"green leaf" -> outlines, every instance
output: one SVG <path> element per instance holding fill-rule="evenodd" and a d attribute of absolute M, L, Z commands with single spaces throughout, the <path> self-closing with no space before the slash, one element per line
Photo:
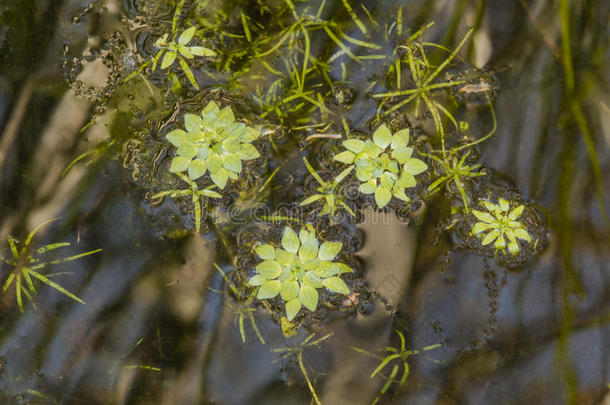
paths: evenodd
<path fill-rule="evenodd" d="M 161 69 L 165 69 L 172 65 L 173 64 L 175 60 L 177 55 L 176 52 L 172 51 L 167 51 L 169 52 L 166 52 L 163 58 L 161 66 Z"/>
<path fill-rule="evenodd" d="M 504 238 L 505 237 L 499 236 L 496 240 L 494 244 L 494 247 L 497 249 L 501 249 L 505 247 L 506 246 L 506 242 Z"/>
<path fill-rule="evenodd" d="M 394 134 L 392 138 L 391 146 L 393 150 L 401 150 L 406 148 L 408 144 L 409 140 L 409 134 L 410 132 L 408 128 L 399 131 Z"/>
<path fill-rule="evenodd" d="M 478 222 L 473 225 L 471 233 L 474 235 L 478 234 L 485 231 L 489 229 L 491 227 L 487 224 L 482 222 Z"/>
<path fill-rule="evenodd" d="M 513 255 L 518 253 L 520 249 L 518 243 L 515 241 L 513 241 L 508 244 L 508 249 L 511 254 L 513 254 Z"/>
<path fill-rule="evenodd" d="M 281 243 L 284 249 L 289 252 L 296 254 L 298 250 L 300 245 L 300 241 L 297 235 L 294 230 L 289 227 L 285 227 L 283 234 Z"/>
<path fill-rule="evenodd" d="M 480 211 L 473 209 L 472 212 L 475 217 L 481 221 L 485 223 L 491 224 L 491 223 L 495 222 L 495 219 L 491 214 Z"/>
<path fill-rule="evenodd" d="M 206 47 L 200 46 L 193 46 L 189 48 L 193 55 L 205 57 L 211 57 L 216 55 L 216 52 Z"/>
<path fill-rule="evenodd" d="M 518 238 L 527 241 L 531 241 L 531 238 L 529 234 L 525 229 L 521 228 L 518 228 L 513 230 L 514 235 Z"/>
<path fill-rule="evenodd" d="M 265 283 L 266 281 L 266 279 L 260 275 L 258 274 L 256 274 L 248 280 L 248 284 L 251 286 L 259 286 Z"/>
<path fill-rule="evenodd" d="M 322 279 L 330 277 L 340 273 L 340 267 L 338 263 L 334 263 L 327 261 L 322 261 L 316 268 L 314 271 Z"/>
<path fill-rule="evenodd" d="M 338 293 L 345 294 L 349 294 L 350 290 L 349 289 L 343 280 L 338 277 L 331 277 L 327 278 L 322 281 L 323 285 L 331 291 Z"/>
<path fill-rule="evenodd" d="M 258 273 L 265 278 L 269 280 L 277 278 L 282 270 L 280 264 L 273 260 L 265 260 L 257 265 L 255 268 Z"/>
<path fill-rule="evenodd" d="M 241 160 L 237 154 L 226 154 L 222 156 L 223 163 L 223 167 L 231 171 L 236 173 L 240 173 L 242 170 L 242 164 Z"/>
<path fill-rule="evenodd" d="M 343 146 L 350 151 L 354 152 L 355 153 L 359 153 L 363 151 L 365 144 L 363 141 L 354 139 L 350 139 L 343 142 Z"/>
<path fill-rule="evenodd" d="M 242 143 L 241 145 L 241 149 L 237 152 L 240 159 L 245 160 L 251 160 L 260 157 L 260 153 L 259 152 L 254 145 L 247 143 Z"/>
<path fill-rule="evenodd" d="M 374 158 L 378 156 L 381 152 L 381 148 L 374 143 L 369 140 L 368 139 L 365 143 L 363 151 L 364 152 L 368 155 Z"/>
<path fill-rule="evenodd" d="M 307 227 L 303 227 L 299 232 L 299 239 L 301 243 L 301 244 L 305 244 L 313 240 L 317 243 L 317 240 L 313 231 L 314 230 L 310 231 L 305 228 Z"/>
<path fill-rule="evenodd" d="M 212 172 L 210 168 L 210 177 L 212 180 L 221 190 L 224 189 L 228 180 L 228 173 L 225 169 L 221 168 L 216 171 L 217 172 Z"/>
<path fill-rule="evenodd" d="M 301 206 L 307 205 L 319 200 L 325 197 L 323 194 L 318 194 L 314 195 L 305 199 L 305 200 L 300 203 Z"/>
<path fill-rule="evenodd" d="M 483 246 L 487 245 L 491 243 L 495 240 L 500 236 L 500 233 L 496 230 L 492 230 L 484 237 L 481 243 Z"/>
<path fill-rule="evenodd" d="M 220 110 L 217 104 L 212 100 L 210 101 L 209 101 L 205 108 L 202 111 L 202 116 L 204 116 L 211 112 L 214 113 L 218 113 Z"/>
<path fill-rule="evenodd" d="M 176 156 L 172 161 L 170 166 L 169 171 L 173 173 L 177 173 L 184 172 L 188 167 L 191 161 L 190 159 L 187 159 L 181 156 Z"/>
<path fill-rule="evenodd" d="M 338 175 L 335 177 L 334 182 L 336 184 L 340 183 L 353 169 L 355 167 L 353 166 L 354 165 L 350 166 L 344 170 Z"/>
<path fill-rule="evenodd" d="M 379 208 L 382 208 L 386 206 L 390 201 L 392 197 L 392 193 L 387 189 L 382 187 L 378 187 L 375 192 L 375 200 Z"/>
<path fill-rule="evenodd" d="M 342 242 L 338 242 L 326 241 L 321 246 L 318 253 L 318 257 L 320 260 L 329 261 L 333 260 L 342 249 Z"/>
<path fill-rule="evenodd" d="M 286 282 L 291 281 L 295 279 L 294 275 L 291 269 L 289 268 L 283 268 L 282 272 L 279 274 L 278 279 L 282 282 Z"/>
<path fill-rule="evenodd" d="M 405 193 L 404 189 L 403 189 L 399 187 L 393 189 L 393 196 L 403 201 L 408 202 L 412 200 L 405 194 Z"/>
<path fill-rule="evenodd" d="M 514 221 L 520 217 L 524 209 L 524 205 L 520 205 L 514 209 L 508 214 L 508 218 L 512 221 Z"/>
<path fill-rule="evenodd" d="M 194 158 L 197 154 L 198 150 L 198 146 L 191 142 L 185 141 L 177 148 L 177 154 L 185 158 L 190 159 Z"/>
<path fill-rule="evenodd" d="M 273 298 L 279 294 L 280 290 L 281 284 L 279 280 L 270 280 L 272 281 L 267 281 L 262 284 L 259 288 L 257 295 L 257 299 L 268 299 Z"/>
<path fill-rule="evenodd" d="M 296 255 L 283 249 L 277 248 L 275 250 L 276 261 L 283 266 L 290 266 L 295 261 L 296 257 Z"/>
<path fill-rule="evenodd" d="M 184 31 L 180 36 L 178 39 L 178 43 L 182 45 L 186 45 L 189 41 L 190 42 L 194 35 L 197 27 L 193 26 Z"/>
<path fill-rule="evenodd" d="M 186 134 L 187 134 L 184 130 L 180 129 L 175 129 L 167 134 L 166 137 L 171 144 L 177 147 L 179 147 L 182 143 L 186 141 Z"/>
<path fill-rule="evenodd" d="M 355 157 L 354 153 L 348 150 L 349 151 L 344 151 L 338 154 L 334 155 L 333 159 L 340 162 L 347 164 L 349 164 L 353 163 Z"/>
<path fill-rule="evenodd" d="M 359 191 L 364 194 L 374 194 L 377 188 L 377 180 L 375 179 L 371 179 L 365 183 L 361 184 L 359 187 Z"/>
<path fill-rule="evenodd" d="M 272 245 L 268 244 L 258 245 L 254 250 L 261 259 L 266 260 L 274 260 L 276 256 L 275 255 L 275 249 Z"/>
<path fill-rule="evenodd" d="M 405 164 L 411 157 L 413 152 L 412 148 L 406 147 L 408 148 L 398 149 L 393 151 L 392 154 L 392 159 L 396 160 L 397 162 L 401 164 Z"/>
<path fill-rule="evenodd" d="M 509 209 L 510 205 L 508 201 L 502 198 L 499 198 L 498 202 L 500 207 L 503 212 L 507 212 Z"/>
<path fill-rule="evenodd" d="M 391 132 L 385 124 L 383 124 L 373 133 L 373 139 L 374 143 L 382 149 L 385 149 L 392 141 L 392 136 Z"/>
<path fill-rule="evenodd" d="M 315 239 L 310 239 L 306 241 L 308 242 L 302 244 L 300 248 L 298 253 L 301 260 L 309 260 L 313 259 L 317 256 L 318 252 L 318 241 Z"/>
<path fill-rule="evenodd" d="M 304 306 L 312 312 L 316 310 L 318 302 L 318 294 L 316 290 L 312 287 L 307 285 L 302 285 L 300 289 L 299 296 L 299 300 L 303 306 Z"/>
<path fill-rule="evenodd" d="M 300 310 L 302 306 L 300 301 L 299 298 L 294 298 L 286 303 L 285 308 L 286 306 L 286 314 L 288 321 L 291 321 L 297 315 Z"/>
<path fill-rule="evenodd" d="M 179 62 L 179 63 L 187 78 L 193 87 L 197 90 L 199 90 L 199 87 L 193 73 L 183 58 L 179 56 L 178 58 Z"/>
<path fill-rule="evenodd" d="M 218 115 L 218 119 L 222 122 L 227 124 L 232 123 L 235 121 L 235 117 L 233 112 L 231 108 L 227 106 L 221 110 L 220 111 Z"/>
<path fill-rule="evenodd" d="M 194 57 L 189 47 L 183 45 L 179 45 L 178 49 L 179 53 L 183 56 L 188 59 L 193 59 Z"/>
<path fill-rule="evenodd" d="M 372 169 L 368 167 L 358 167 L 356 171 L 356 176 L 359 181 L 363 182 L 367 182 L 371 180 L 372 174 Z"/>
<path fill-rule="evenodd" d="M 303 277 L 303 282 L 310 286 L 314 288 L 319 288 L 323 287 L 322 280 L 315 272 L 316 271 L 307 271 Z"/>
<path fill-rule="evenodd" d="M 206 165 L 208 169 L 212 173 L 217 171 L 222 168 L 222 164 L 223 164 L 222 160 L 219 156 L 215 154 L 211 154 L 206 160 Z"/>
<path fill-rule="evenodd" d="M 287 302 L 293 299 L 298 297 L 299 293 L 299 283 L 296 281 L 288 281 L 281 284 L 280 293 L 283 300 Z"/>
<path fill-rule="evenodd" d="M 410 158 L 403 166 L 403 170 L 413 175 L 416 175 L 421 173 L 427 170 L 428 167 L 426 163 L 420 160 L 415 158 Z"/>
<path fill-rule="evenodd" d="M 191 180 L 195 180 L 201 177 L 205 174 L 207 169 L 204 161 L 200 160 L 192 160 L 189 165 L 188 168 L 188 176 Z"/>
<path fill-rule="evenodd" d="M 201 117 L 197 115 L 193 114 L 185 114 L 184 118 L 185 126 L 185 127 L 188 132 L 200 132 L 203 126 L 203 121 Z"/>

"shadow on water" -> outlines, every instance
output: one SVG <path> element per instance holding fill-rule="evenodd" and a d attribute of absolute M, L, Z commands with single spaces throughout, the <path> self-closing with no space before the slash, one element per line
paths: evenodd
<path fill-rule="evenodd" d="M 385 379 L 369 378 L 379 361 L 352 348 L 372 352 L 383 346 L 401 347 L 397 330 L 404 332 L 409 350 L 440 343 L 441 347 L 409 357 L 410 376 L 399 389 L 394 385 L 378 403 L 439 404 L 607 404 L 610 400 L 610 228 L 607 215 L 610 209 L 610 52 L 607 22 L 610 5 L 602 1 L 395 1 L 326 1 L 322 17 L 342 20 L 345 33 L 358 38 L 361 21 L 391 25 L 400 6 L 404 27 L 416 27 L 434 21 L 425 38 L 454 50 L 471 26 L 475 32 L 460 53 L 464 66 L 490 69 L 499 84 L 494 102 L 498 131 L 477 150 L 493 187 L 519 191 L 525 201 L 539 211 L 548 227 L 543 251 L 520 267 L 503 266 L 500 261 L 461 246 L 458 237 L 442 230 L 452 207 L 436 196 L 406 217 L 368 209 L 350 231 L 357 267 L 365 269 L 358 311 L 326 311 L 318 323 L 308 320 L 289 340 L 265 306 L 253 306 L 240 331 L 240 304 L 227 291 L 227 282 L 213 264 L 228 272 L 238 263 L 230 241 L 249 232 L 262 238 L 265 228 L 229 227 L 221 204 L 204 206 L 214 213 L 196 234 L 189 201 L 149 204 L 164 176 L 144 163 L 165 159 L 161 131 L 176 118 L 173 107 L 194 108 L 204 100 L 196 92 L 183 90 L 164 94 L 139 82 L 127 90 L 148 96 L 122 104 L 109 96 L 127 98 L 105 81 L 114 68 L 136 63 L 135 48 L 104 64 L 86 66 L 87 73 L 70 71 L 70 61 L 90 51 L 114 50 L 112 40 L 104 47 L 94 41 L 115 35 L 132 38 L 136 47 L 155 49 L 147 36 L 171 24 L 172 13 L 163 1 L 6 1 L 0 3 L 0 255 L 11 258 L 9 235 L 22 242 L 40 222 L 61 217 L 38 232 L 32 242 L 36 247 L 65 240 L 71 244 L 48 252 L 52 261 L 100 248 L 104 251 L 58 265 L 45 274 L 84 301 L 83 305 L 41 282 L 20 313 L 13 286 L 0 297 L 0 404 L 310 404 L 313 399 L 303 369 L 324 404 L 368 404 L 376 398 Z M 266 147 L 268 172 L 277 171 L 266 197 L 276 205 L 305 196 L 303 155 L 318 165 L 330 152 L 280 130 Z M 353 96 L 344 116 L 356 133 L 369 134 L 378 104 L 371 101 L 371 80 L 387 81 L 384 69 L 364 69 L 348 57 L 331 75 L 349 83 L 341 94 Z M 216 99 L 234 103 L 241 114 L 253 116 L 252 100 L 214 89 L 217 79 L 230 88 L 229 73 L 205 76 L 200 64 L 197 79 Z M 485 134 L 494 124 L 484 101 L 454 108 L 476 134 Z M 107 149 L 122 159 L 101 158 L 76 164 L 63 176 L 64 169 L 77 156 L 108 138 L 109 132 L 125 149 Z M 311 55 L 328 58 L 338 51 L 336 43 L 316 32 L 311 38 Z M 296 347 L 312 333 L 333 338 L 285 356 L 273 348 Z M 255 14 L 261 2 L 236 1 L 225 7 Z M 76 96 L 64 78 L 79 74 L 86 82 Z M 229 29 L 241 28 L 240 12 L 225 17 Z M 155 15 L 163 21 L 151 28 L 139 15 Z M 2 262 L 0 281 L 6 284 L 12 269 Z M 344 5 L 351 3 L 363 20 L 352 20 Z M 254 78 L 245 77 L 243 93 L 254 92 Z M 249 61 L 245 55 L 229 66 L 235 71 Z M 432 116 L 417 131 L 434 132 Z M 394 44 L 380 40 L 382 51 L 391 53 Z M 132 136 L 129 130 L 139 133 L 139 142 L 122 142 Z M 103 89 L 99 94 L 86 92 L 92 83 Z M 81 134 L 94 113 L 98 121 Z M 288 125 L 271 112 L 266 119 Z M 254 178 L 266 168 L 249 167 Z M 344 131 L 340 120 L 328 130 Z M 263 344 L 250 319 L 255 319 Z M 105 111 L 98 109 L 107 94 Z"/>

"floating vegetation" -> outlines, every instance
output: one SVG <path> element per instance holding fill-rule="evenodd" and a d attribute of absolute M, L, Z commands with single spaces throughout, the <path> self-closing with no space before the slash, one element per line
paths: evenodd
<path fill-rule="evenodd" d="M 356 168 L 356 177 L 362 183 L 359 187 L 359 191 L 365 194 L 374 194 L 376 203 L 379 208 L 385 207 L 393 197 L 406 202 L 410 202 L 410 198 L 405 194 L 405 189 L 414 187 L 417 183 L 414 176 L 423 173 L 429 167 L 422 161 L 412 157 L 413 149 L 407 146 L 409 141 L 409 129 L 404 129 L 392 135 L 387 126 L 381 125 L 373 134 L 373 140 L 364 141 L 355 139 L 344 140 L 343 145 L 347 150 L 334 156 L 333 159 L 347 164 L 354 164 Z"/>
<path fill-rule="evenodd" d="M 64 263 L 79 259 L 102 251 L 102 249 L 97 249 L 58 259 L 44 259 L 47 254 L 58 249 L 70 246 L 70 242 L 57 242 L 43 245 L 34 250 L 31 244 L 34 237 L 41 228 L 58 219 L 51 219 L 39 225 L 30 232 L 20 247 L 18 241 L 9 236 L 8 241 L 13 258 L 7 258 L 0 256 L 0 260 L 11 268 L 3 286 L 3 293 L 6 293 L 8 289 L 14 286 L 16 301 L 20 312 L 24 312 L 23 297 L 27 298 L 36 307 L 34 300 L 37 291 L 34 281 L 41 282 L 74 300 L 84 305 L 84 301 L 51 279 L 60 273 L 46 274 L 43 270 L 52 265 Z"/>
<path fill-rule="evenodd" d="M 179 225 L 219 240 L 218 253 L 227 263 L 215 266 L 228 287 L 241 340 L 246 343 L 246 321 L 261 343 L 266 343 L 253 314 L 272 318 L 287 339 L 324 324 L 326 318 L 356 316 L 377 298 L 396 316 L 381 294 L 370 290 L 364 275 L 368 269 L 355 257 L 363 242 L 357 227 L 368 209 L 389 212 L 408 219 L 415 210 L 434 210 L 437 228 L 454 236 L 452 249 L 467 248 L 480 255 L 494 257 L 502 266 L 522 265 L 540 253 L 545 241 L 545 223 L 532 204 L 525 204 L 517 191 L 497 184 L 479 159 L 478 146 L 496 134 L 497 124 L 493 104 L 498 88 L 493 72 L 474 69 L 458 56 L 474 32 L 469 28 L 454 49 L 423 39 L 432 23 L 409 30 L 404 24 L 402 7 L 395 9 L 396 21 L 380 25 L 364 5 L 342 0 L 340 17 L 323 1 L 235 3 L 179 0 L 164 7 L 143 6 L 129 17 L 148 27 L 133 43 L 115 33 L 108 49 L 120 63 L 113 65 L 111 80 L 97 106 L 118 105 L 117 111 L 109 111 L 109 138 L 72 161 L 66 170 L 82 161 L 107 155 L 110 147 L 129 175 L 131 184 L 148 197 L 140 202 L 150 216 L 187 218 Z M 401 389 L 409 376 L 408 357 L 439 347 L 434 345 L 407 351 L 404 333 L 397 331 L 401 346 L 380 348 L 380 354 L 354 349 L 380 361 L 370 376 L 386 380 L 374 402 L 391 389 Z M 297 346 L 274 349 L 284 358 L 293 355 L 315 403 L 321 403 L 303 359 L 303 349 L 325 344 L 331 333 L 315 341 L 313 332 Z M 492 130 L 483 135 L 471 134 L 464 110 L 475 101 L 493 120 Z M 20 309 L 22 277 L 31 286 L 31 275 L 74 299 L 79 299 L 30 268 L 7 280 L 5 291 L 15 278 Z M 175 235 L 176 230 L 160 223 L 159 236 Z M 77 70 L 66 76 L 75 84 Z M 64 259 L 72 260 L 99 250 Z M 183 87 L 184 75 L 191 86 Z"/>
<path fill-rule="evenodd" d="M 380 400 L 382 395 L 386 394 L 392 384 L 396 383 L 399 389 L 405 383 L 409 375 L 410 369 L 408 361 L 409 357 L 414 355 L 441 347 L 440 344 L 429 345 L 419 350 L 406 350 L 406 340 L 404 334 L 398 330 L 395 330 L 400 339 L 400 347 L 387 347 L 381 348 L 377 351 L 387 354 L 384 356 L 369 352 L 360 348 L 352 347 L 353 350 L 365 355 L 377 358 L 380 362 L 370 375 L 370 379 L 378 375 L 386 380 L 378 395 L 373 402 L 374 405 Z M 389 374 L 384 374 L 383 371 L 392 364 L 393 365 Z M 399 372 L 402 367 L 402 372 Z"/>
<path fill-rule="evenodd" d="M 320 244 L 311 225 L 301 228 L 298 235 L 291 227 L 285 227 L 281 241 L 281 247 L 275 247 L 270 244 L 264 244 L 254 248 L 257 254 L 263 261 L 255 267 L 257 273 L 247 281 L 250 286 L 258 287 L 257 292 L 257 299 L 261 300 L 274 298 L 279 294 L 284 302 L 288 321 L 292 321 L 303 306 L 312 312 L 317 310 L 319 296 L 316 289 L 326 287 L 329 291 L 341 294 L 349 294 L 350 290 L 340 276 L 344 273 L 351 273 L 352 269 L 343 263 L 333 261 L 342 249 L 342 242 L 336 242 L 326 241 Z"/>

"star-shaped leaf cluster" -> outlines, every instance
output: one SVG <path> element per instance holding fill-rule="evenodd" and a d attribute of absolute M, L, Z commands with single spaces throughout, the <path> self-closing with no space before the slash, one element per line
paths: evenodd
<path fill-rule="evenodd" d="M 186 60 L 194 59 L 195 56 L 208 57 L 215 56 L 216 52 L 204 46 L 187 46 L 192 39 L 196 31 L 196 27 L 192 26 L 184 31 L 176 40 L 168 41 L 166 34 L 158 39 L 155 44 L 160 49 L 154 57 L 152 69 L 155 70 L 162 57 L 161 65 L 161 69 L 166 69 L 172 66 L 177 59 L 181 67 L 188 79 L 195 89 L 199 90 L 199 87 L 192 72 L 187 63 Z"/>
<path fill-rule="evenodd" d="M 289 322 L 296 316 L 303 306 L 312 312 L 316 310 L 319 298 L 317 289 L 324 287 L 333 292 L 343 294 L 349 294 L 350 290 L 345 283 L 339 276 L 344 273 L 352 272 L 351 268 L 343 263 L 333 261 L 342 249 L 342 242 L 327 241 L 320 244 L 311 226 L 304 226 L 298 234 L 291 228 L 287 226 L 284 230 L 281 242 L 281 247 L 275 247 L 271 244 L 263 244 L 255 248 L 255 252 L 263 261 L 255 267 L 257 274 L 250 278 L 248 282 L 250 286 L 258 287 L 257 298 L 262 300 L 274 298 L 279 294 L 285 303 L 286 313 Z"/>
<path fill-rule="evenodd" d="M 382 125 L 374 132 L 372 140 L 347 139 L 342 143 L 346 150 L 334 156 L 334 159 L 343 163 L 356 165 L 356 176 L 361 183 L 359 191 L 365 194 L 374 194 L 376 202 L 379 208 L 385 207 L 390 201 L 394 197 L 406 202 L 411 200 L 405 193 L 405 189 L 413 187 L 417 184 L 415 176 L 427 170 L 427 164 L 421 160 L 413 157 L 413 148 L 407 146 L 409 141 L 409 129 L 403 129 L 393 135 L 386 125 Z"/>
<path fill-rule="evenodd" d="M 221 110 L 214 101 L 210 101 L 200 115 L 190 114 L 185 114 L 184 118 L 185 130 L 177 129 L 170 132 L 165 136 L 177 149 L 177 155 L 171 162 L 170 171 L 174 173 L 187 172 L 189 179 L 196 180 L 209 172 L 211 180 L 221 189 L 225 188 L 228 179 L 236 180 L 242 171 L 242 161 L 258 158 L 260 154 L 255 146 L 251 144 L 260 134 L 256 129 L 247 126 L 243 123 L 235 121 L 235 117 L 230 107 L 226 107 Z"/>
<path fill-rule="evenodd" d="M 494 247 L 498 250 L 504 251 L 507 246 L 506 240 L 508 239 L 508 251 L 513 255 L 518 253 L 520 249 L 517 239 L 529 242 L 531 238 L 522 222 L 517 221 L 522 214 L 524 209 L 524 205 L 520 205 L 511 210 L 511 203 L 499 197 L 498 204 L 483 200 L 482 204 L 485 208 L 487 212 L 472 209 L 472 213 L 479 221 L 474 224 L 471 231 L 473 235 L 478 235 L 487 232 L 480 243 L 484 246 L 494 243 Z"/>

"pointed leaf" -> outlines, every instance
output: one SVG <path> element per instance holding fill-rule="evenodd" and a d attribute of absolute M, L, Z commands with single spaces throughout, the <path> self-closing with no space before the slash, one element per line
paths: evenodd
<path fill-rule="evenodd" d="M 508 214 L 508 218 L 512 221 L 514 221 L 520 217 L 524 209 L 524 205 L 520 205 L 514 209 Z"/>
<path fill-rule="evenodd" d="M 216 55 L 216 52 L 206 47 L 200 46 L 193 46 L 189 48 L 193 55 L 205 57 L 211 57 Z"/>
<path fill-rule="evenodd" d="M 391 146 L 393 150 L 400 150 L 404 149 L 408 146 L 410 130 L 407 128 L 399 131 L 394 134 L 392 138 Z"/>
<path fill-rule="evenodd" d="M 531 238 L 529 234 L 525 229 L 521 228 L 518 228 L 513 230 L 515 236 L 520 239 L 527 241 L 531 241 Z"/>
<path fill-rule="evenodd" d="M 298 297 L 299 293 L 299 283 L 296 281 L 288 281 L 281 284 L 280 293 L 283 300 L 287 302 L 293 299 Z"/>
<path fill-rule="evenodd" d="M 180 129 L 175 129 L 167 134 L 166 137 L 171 144 L 177 147 L 179 147 L 185 140 L 186 142 L 186 134 L 187 134 L 184 130 Z"/>
<path fill-rule="evenodd" d="M 365 144 L 363 141 L 354 139 L 350 139 L 343 142 L 343 146 L 350 151 L 354 152 L 355 153 L 359 153 L 363 151 Z"/>
<path fill-rule="evenodd" d="M 223 167 L 231 171 L 236 173 L 240 173 L 242 170 L 242 164 L 241 160 L 237 154 L 225 154 L 227 155 L 223 155 Z"/>
<path fill-rule="evenodd" d="M 321 246 L 318 253 L 318 259 L 326 261 L 332 261 L 342 249 L 342 242 L 338 242 L 326 241 Z"/>
<path fill-rule="evenodd" d="M 355 154 L 351 151 L 347 150 L 335 155 L 334 155 L 333 159 L 340 162 L 347 164 L 349 164 L 353 163 L 355 156 Z"/>
<path fill-rule="evenodd" d="M 390 201 L 392 197 L 392 193 L 387 189 L 382 187 L 378 187 L 375 192 L 375 200 L 379 208 L 382 208 L 386 206 Z"/>
<path fill-rule="evenodd" d="M 267 281 L 264 277 L 258 274 L 256 274 L 248 280 L 248 284 L 251 286 L 259 286 L 263 284 Z"/>
<path fill-rule="evenodd" d="M 428 167 L 426 163 L 421 160 L 414 158 L 410 158 L 403 166 L 403 170 L 413 175 L 416 175 L 421 173 L 427 170 Z"/>
<path fill-rule="evenodd" d="M 281 243 L 283 248 L 287 251 L 296 254 L 298 250 L 300 245 L 300 241 L 297 235 L 294 230 L 289 227 L 285 227 L 283 234 Z"/>
<path fill-rule="evenodd" d="M 491 214 L 480 211 L 473 209 L 472 212 L 475 217 L 481 221 L 485 223 L 491 224 L 491 223 L 495 222 L 495 219 Z"/>
<path fill-rule="evenodd" d="M 307 242 L 302 244 L 298 252 L 300 259 L 304 261 L 309 260 L 316 258 L 318 251 L 318 242 L 315 238 L 307 240 Z"/>
<path fill-rule="evenodd" d="M 163 58 L 161 66 L 161 69 L 165 69 L 172 65 L 173 64 L 175 60 L 177 55 L 176 52 L 172 51 L 167 51 L 169 52 L 166 52 Z"/>
<path fill-rule="evenodd" d="M 200 160 L 194 160 L 192 161 L 191 161 L 188 167 L 188 176 L 191 180 L 195 180 L 201 177 L 205 174 L 207 169 L 204 161 Z"/>
<path fill-rule="evenodd" d="M 268 244 L 263 244 L 263 245 L 256 246 L 255 251 L 260 258 L 264 260 L 274 260 L 275 258 L 275 249 L 272 245 Z"/>
<path fill-rule="evenodd" d="M 257 295 L 257 299 L 268 299 L 273 298 L 279 294 L 280 290 L 281 284 L 279 280 L 270 280 L 272 281 L 267 281 L 262 284 L 259 288 Z"/>
<path fill-rule="evenodd" d="M 228 180 L 228 173 L 225 169 L 221 168 L 215 172 L 211 172 L 211 169 L 210 172 L 210 177 L 216 186 L 218 186 L 221 190 L 224 189 Z"/>
<path fill-rule="evenodd" d="M 391 132 L 385 124 L 383 124 L 373 133 L 373 139 L 374 143 L 382 149 L 385 149 L 392 141 L 392 136 Z"/>
<path fill-rule="evenodd" d="M 173 173 L 179 173 L 184 172 L 188 168 L 191 161 L 190 159 L 187 159 L 181 156 L 176 156 L 172 161 L 170 166 L 169 171 Z"/>
<path fill-rule="evenodd" d="M 255 268 L 258 273 L 265 278 L 269 280 L 277 278 L 282 270 L 280 264 L 273 260 L 265 260 L 257 265 Z"/>
<path fill-rule="evenodd" d="M 302 285 L 300 289 L 299 296 L 299 300 L 303 306 L 304 306 L 312 312 L 316 310 L 318 302 L 318 294 L 316 290 L 312 287 L 307 285 Z"/>
<path fill-rule="evenodd" d="M 323 280 L 323 285 L 331 291 L 338 293 L 345 294 L 349 294 L 350 290 L 349 289 L 343 280 L 338 277 L 330 277 Z"/>
<path fill-rule="evenodd" d="M 288 320 L 291 321 L 293 320 L 300 310 L 302 306 L 301 302 L 300 302 L 299 298 L 294 298 L 286 303 L 285 308 L 286 306 L 286 315 Z"/>
<path fill-rule="evenodd" d="M 196 27 L 192 26 L 184 31 L 180 36 L 178 39 L 178 43 L 182 45 L 186 45 L 193 37 L 196 31 Z"/>
<path fill-rule="evenodd" d="M 260 153 L 259 152 L 254 145 L 247 143 L 242 143 L 239 151 L 237 152 L 240 159 L 245 160 L 251 160 L 260 157 Z"/>
<path fill-rule="evenodd" d="M 489 244 L 496 240 L 500 234 L 499 233 L 497 230 L 492 230 L 484 237 L 481 243 L 484 246 Z"/>

